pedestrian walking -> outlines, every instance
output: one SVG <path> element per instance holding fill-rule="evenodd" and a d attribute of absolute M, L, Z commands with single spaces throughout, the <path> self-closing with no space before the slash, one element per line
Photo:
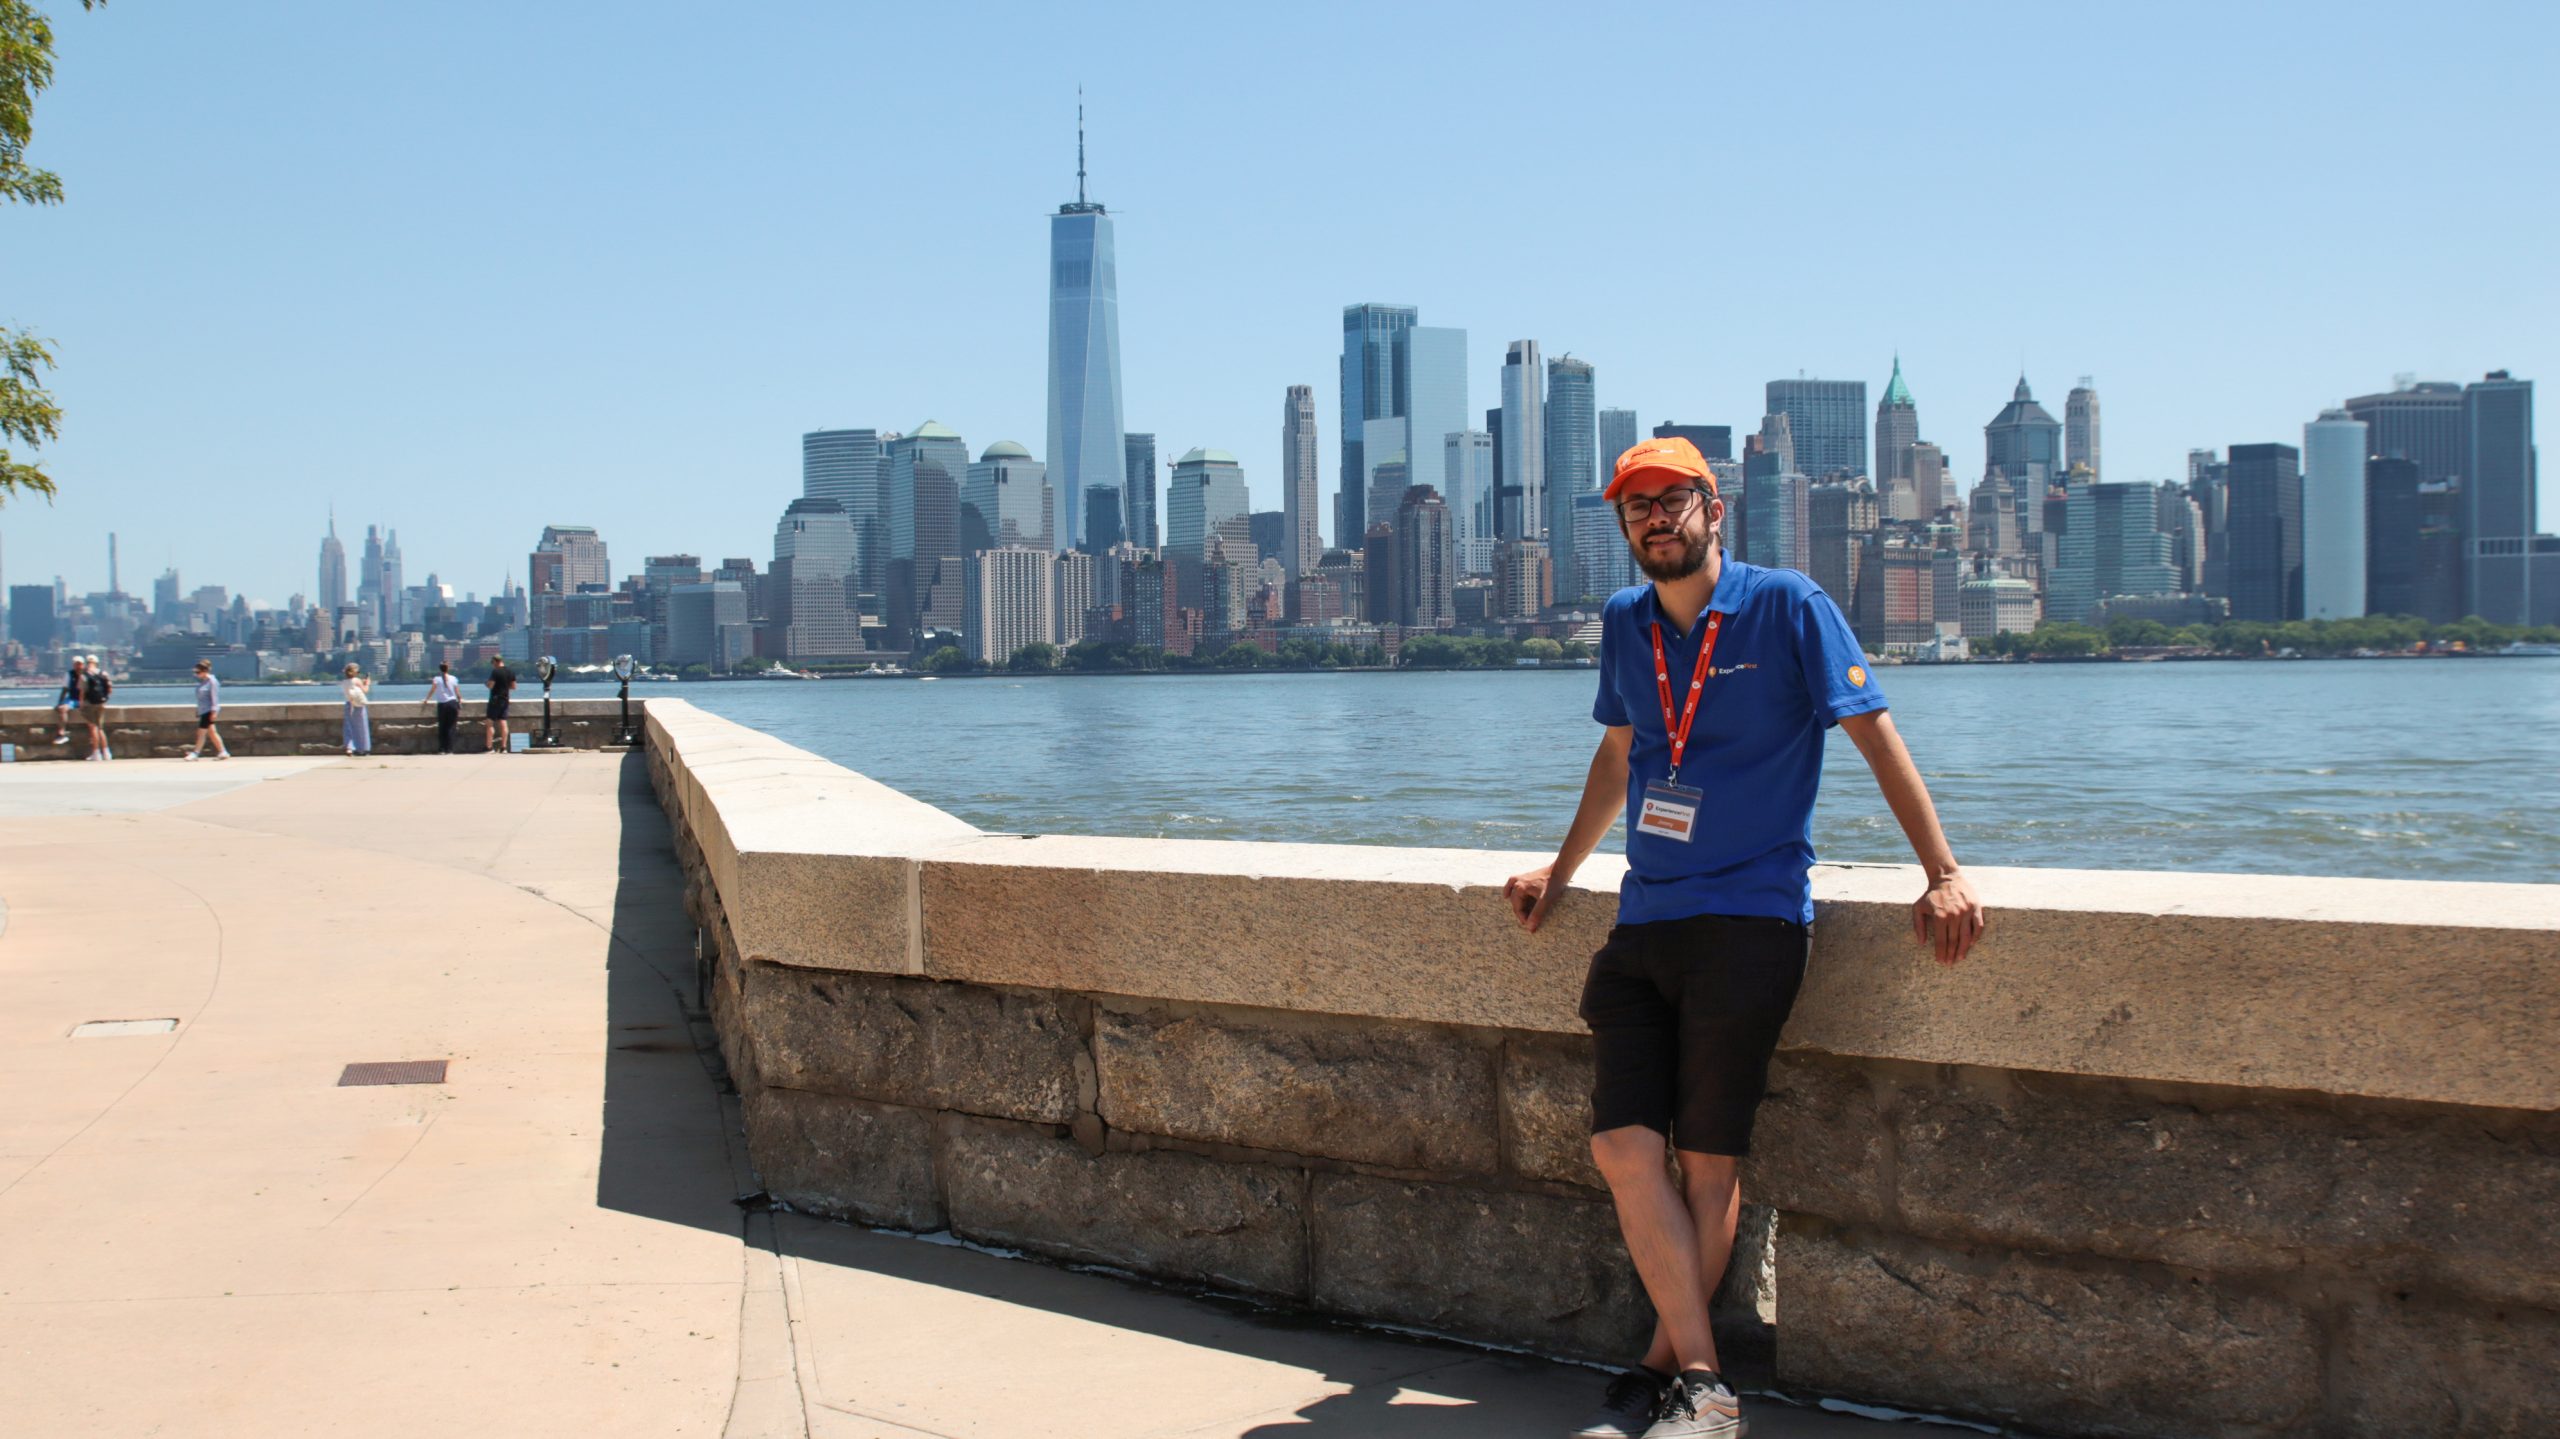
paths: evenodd
<path fill-rule="evenodd" d="M 502 755 L 510 752 L 508 712 L 512 691 L 517 682 L 504 657 L 493 660 L 490 673 L 484 683 L 489 694 L 484 719 L 484 739 L 489 752 Z"/>
<path fill-rule="evenodd" d="M 82 705 L 86 665 L 84 657 L 74 656 L 70 661 L 66 680 L 57 698 L 57 735 L 51 743 L 55 746 L 66 746 L 70 742 L 69 725 L 70 717 Z"/>
<path fill-rule="evenodd" d="M 99 657 L 88 655 L 81 694 L 80 714 L 88 732 L 90 747 L 87 759 L 93 761 L 112 761 L 113 756 L 106 727 L 107 706 L 114 687 Z"/>
<path fill-rule="evenodd" d="M 438 753 L 448 755 L 455 752 L 455 739 L 460 711 L 459 689 L 449 663 L 439 663 L 437 675 L 430 682 L 428 699 L 436 716 Z"/>
<path fill-rule="evenodd" d="M 370 679 L 362 675 L 358 665 L 350 663 L 345 666 L 342 682 L 342 693 L 345 703 L 343 731 L 346 753 L 350 756 L 369 755 L 372 750 L 369 715 Z"/>
<path fill-rule="evenodd" d="M 207 740 L 211 739 L 216 760 L 227 760 L 230 756 L 216 726 L 219 707 L 219 681 L 212 673 L 209 661 L 200 659 L 194 665 L 197 717 L 197 732 L 194 745 L 181 758 L 191 762 L 199 758 Z"/>
<path fill-rule="evenodd" d="M 1772 1055 L 1805 973 L 1812 925 L 1810 826 L 1827 731 L 1836 724 L 1852 738 L 1921 863 L 1926 891 L 1910 910 L 1913 933 L 1943 965 L 1960 961 L 1984 929 L 1983 907 L 1958 865 L 1860 647 L 1835 601 L 1800 573 L 1726 558 L 1716 542 L 1724 512 L 1711 468 L 1688 440 L 1647 440 L 1621 454 L 1605 494 L 1647 584 L 1621 590 L 1605 604 L 1594 720 L 1604 727 L 1575 816 L 1552 864 L 1511 878 L 1505 896 L 1522 927 L 1535 933 L 1579 866 L 1622 814 L 1628 835 L 1616 926 L 1590 963 L 1578 1011 L 1594 1035 L 1591 1154 L 1612 1195 L 1630 1255 L 1659 1318 L 1646 1354 L 1609 1383 L 1599 1413 L 1573 1434 L 1579 1439 L 1727 1439 L 1745 1432 L 1740 1402 L 1722 1377 L 1708 1310 L 1730 1258 L 1740 1201 L 1736 1161 L 1746 1150 Z M 1666 1147 L 1677 1152 L 1678 1183 L 1666 1164 Z"/>

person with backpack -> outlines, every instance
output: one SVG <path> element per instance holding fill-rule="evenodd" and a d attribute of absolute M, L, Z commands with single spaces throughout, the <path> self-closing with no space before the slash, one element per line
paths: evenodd
<path fill-rule="evenodd" d="M 89 734 L 90 750 L 86 758 L 92 761 L 111 761 L 113 757 L 106 728 L 106 712 L 113 685 L 100 658 L 93 655 L 87 658 L 81 698 L 80 713 Z"/>

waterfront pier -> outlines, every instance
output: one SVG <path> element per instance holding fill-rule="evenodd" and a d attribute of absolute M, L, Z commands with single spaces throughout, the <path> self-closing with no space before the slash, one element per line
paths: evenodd
<path fill-rule="evenodd" d="M 1600 858 L 1544 933 L 1520 934 L 1496 896 L 1524 856 L 1462 851 L 996 835 L 682 700 L 650 700 L 644 749 L 516 755 L 243 758 L 224 765 L 0 766 L 0 1073 L 0 1343 L 13 1433 L 1509 1436 L 1559 1433 L 1594 1393 L 1584 1361 L 1621 1358 L 1648 1319 L 1582 1147 L 1575 986 L 1612 913 Z M 1819 870 L 1816 954 L 1746 1181 L 1756 1209 L 1719 1318 L 1746 1385 L 2058 1434 L 2537 1434 L 2560 1418 L 2560 1066 L 2560 887 L 1985 870 L 1992 938 L 1954 972 L 1908 948 L 1906 870 Z M 1761 1400 L 1751 1418 L 1763 1439 L 1882 1432 L 1863 1419 Z M 441 1082 L 346 1085 L 349 1065 L 442 1061 Z"/>

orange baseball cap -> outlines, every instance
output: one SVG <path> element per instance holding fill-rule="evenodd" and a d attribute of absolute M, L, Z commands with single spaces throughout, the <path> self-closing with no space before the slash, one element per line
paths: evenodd
<path fill-rule="evenodd" d="M 1614 502 L 1639 477 L 1666 476 L 1701 482 L 1711 496 L 1717 492 L 1713 470 L 1693 443 L 1685 438 L 1669 437 L 1644 440 L 1623 452 L 1617 459 L 1613 476 L 1604 492 L 1604 499 Z"/>

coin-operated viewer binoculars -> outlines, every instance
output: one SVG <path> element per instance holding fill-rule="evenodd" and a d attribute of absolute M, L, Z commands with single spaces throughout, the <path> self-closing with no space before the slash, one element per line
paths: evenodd
<path fill-rule="evenodd" d="M 630 684 L 637 667 L 632 656 L 624 653 L 613 661 L 612 669 L 619 682 L 620 720 L 613 742 L 618 746 L 637 747 L 643 742 L 640 732 L 633 722 L 630 703 Z"/>
<path fill-rule="evenodd" d="M 537 749 L 556 749 L 564 746 L 554 724 L 552 701 L 552 684 L 559 665 L 555 657 L 544 655 L 536 661 L 537 672 L 542 682 L 543 715 L 540 731 L 529 740 L 529 747 Z"/>

